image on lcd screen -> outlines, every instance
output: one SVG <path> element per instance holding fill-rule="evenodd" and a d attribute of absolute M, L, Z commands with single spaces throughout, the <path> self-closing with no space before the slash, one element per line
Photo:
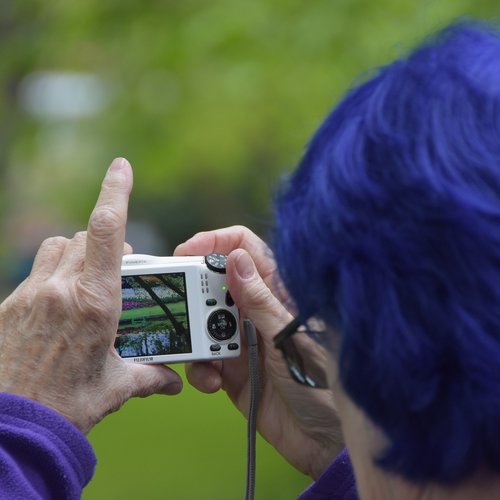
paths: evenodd
<path fill-rule="evenodd" d="M 165 274 L 130 276 L 122 276 L 122 312 L 119 323 L 115 345 L 116 350 L 121 357 L 153 356 L 184 353 L 192 353 L 187 301 L 185 273 L 169 273 Z"/>

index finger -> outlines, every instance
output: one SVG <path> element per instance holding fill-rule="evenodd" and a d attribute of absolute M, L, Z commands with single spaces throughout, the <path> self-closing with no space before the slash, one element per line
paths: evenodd
<path fill-rule="evenodd" d="M 256 265 L 259 274 L 265 279 L 274 273 L 276 267 L 272 252 L 265 242 L 249 229 L 243 226 L 232 226 L 217 230 L 198 233 L 175 249 L 174 255 L 207 255 L 214 252 L 225 254 L 227 255 L 236 249 L 240 248 L 245 250 L 250 254 Z"/>
<path fill-rule="evenodd" d="M 104 179 L 96 205 L 90 217 L 87 232 L 87 244 L 84 268 L 82 279 L 88 289 L 113 292 L 120 280 L 121 264 L 125 238 L 125 232 L 129 198 L 133 183 L 131 165 L 123 158 L 116 158 L 111 164 Z"/>

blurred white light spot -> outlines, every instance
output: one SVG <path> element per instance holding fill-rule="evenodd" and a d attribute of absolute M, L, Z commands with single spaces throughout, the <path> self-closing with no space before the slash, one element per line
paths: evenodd
<path fill-rule="evenodd" d="M 21 106 L 29 113 L 40 119 L 59 120 L 78 119 L 92 116 L 97 114 L 103 110 L 109 102 L 110 92 L 107 84 L 99 77 L 91 74 L 67 72 L 35 72 L 27 76 L 20 85 L 19 98 Z"/>

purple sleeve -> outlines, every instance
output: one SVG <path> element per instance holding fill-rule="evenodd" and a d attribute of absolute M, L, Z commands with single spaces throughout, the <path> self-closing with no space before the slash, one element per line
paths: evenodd
<path fill-rule="evenodd" d="M 353 469 L 346 449 L 344 449 L 329 466 L 319 479 L 306 489 L 298 498 L 298 500 L 358 500 Z"/>
<path fill-rule="evenodd" d="M 43 499 L 65 500 L 81 498 L 82 491 L 93 475 L 96 459 L 90 443 L 80 431 L 55 411 L 29 399 L 0 392 L 0 498 L 5 500 L 20 499 L 26 500 Z"/>

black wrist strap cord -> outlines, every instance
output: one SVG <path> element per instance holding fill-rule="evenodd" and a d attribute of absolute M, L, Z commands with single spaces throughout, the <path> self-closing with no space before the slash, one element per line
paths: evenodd
<path fill-rule="evenodd" d="M 247 470 L 246 491 L 245 500 L 254 500 L 256 464 L 256 434 L 259 394 L 259 367 L 257 337 L 255 326 L 250 320 L 246 319 L 243 321 L 248 347 L 248 364 L 250 384 L 250 397 L 247 430 Z"/>

